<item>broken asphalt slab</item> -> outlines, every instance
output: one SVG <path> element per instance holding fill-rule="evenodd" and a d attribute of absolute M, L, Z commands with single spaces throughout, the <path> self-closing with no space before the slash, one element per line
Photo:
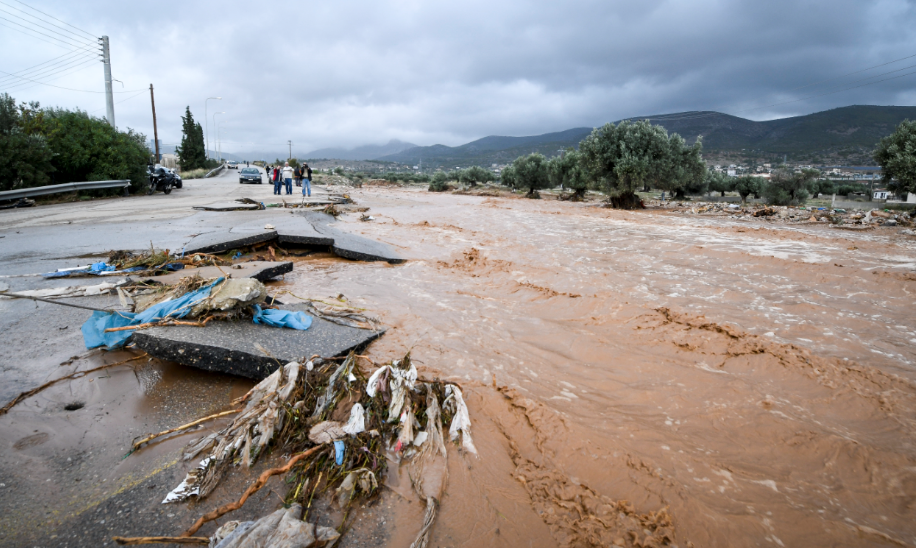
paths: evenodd
<path fill-rule="evenodd" d="M 204 328 L 179 326 L 150 328 L 135 332 L 132 341 L 141 349 L 156 358 L 172 361 L 205 370 L 236 375 L 260 380 L 274 371 L 279 365 L 316 356 L 331 357 L 345 355 L 351 350 L 363 347 L 383 334 L 385 330 L 375 331 L 343 326 L 314 317 L 311 327 L 304 331 L 259 325 L 247 320 L 233 321 L 212 321 Z M 300 306 L 293 305 L 282 308 L 290 310 L 305 310 Z"/>
<path fill-rule="evenodd" d="M 277 240 L 282 243 L 310 246 L 330 247 L 332 251 L 340 257 L 360 261 L 385 261 L 395 265 L 405 261 L 387 244 L 349 233 L 335 226 L 337 222 L 333 216 L 321 212 L 307 211 L 299 211 L 292 214 L 259 219 L 230 228 L 198 235 L 185 245 L 185 254 L 191 254 L 199 252 L 220 253 L 246 246 Z M 269 224 L 273 228 L 263 228 Z"/>
<path fill-rule="evenodd" d="M 206 278 L 226 277 L 231 278 L 253 278 L 265 282 L 283 274 L 293 271 L 293 262 L 252 261 L 247 263 L 239 263 L 229 267 L 208 266 L 197 268 L 187 268 L 157 276 L 140 277 L 144 281 L 152 281 L 165 284 L 174 284 L 185 278 L 197 275 Z"/>
<path fill-rule="evenodd" d="M 191 209 L 197 210 L 210 211 L 226 211 L 249 210 L 256 210 L 263 209 L 259 204 L 232 202 L 226 202 L 224 203 L 217 203 L 201 206 L 195 206 Z"/>

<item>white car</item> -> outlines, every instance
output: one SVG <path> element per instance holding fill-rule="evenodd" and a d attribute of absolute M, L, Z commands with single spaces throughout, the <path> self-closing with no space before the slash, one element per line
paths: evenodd
<path fill-rule="evenodd" d="M 227 168 L 232 169 L 238 169 L 238 167 L 239 163 L 236 161 L 228 161 L 227 164 Z"/>

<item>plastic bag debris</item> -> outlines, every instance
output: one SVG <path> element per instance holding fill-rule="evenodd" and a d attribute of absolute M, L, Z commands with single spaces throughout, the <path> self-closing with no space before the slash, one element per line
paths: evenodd
<path fill-rule="evenodd" d="M 71 297 L 94 296 L 108 294 L 113 290 L 127 284 L 127 280 L 122 280 L 115 282 L 104 282 L 98 285 L 80 286 L 72 286 L 34 290 L 17 291 L 16 295 L 47 298 L 60 297 Z M 4 297 L 0 296 L 0 298 L 10 298 Z"/>
<path fill-rule="evenodd" d="M 255 312 L 254 319 L 254 323 L 268 325 L 274 327 L 285 327 L 300 330 L 306 330 L 311 326 L 312 318 L 301 312 L 285 311 L 287 310 L 267 309 L 263 310 L 257 305 L 253 305 Z"/>
<path fill-rule="evenodd" d="M 339 466 L 343 465 L 343 461 L 345 450 L 345 446 L 343 441 L 337 440 L 334 441 L 335 455 L 335 463 Z"/>
<path fill-rule="evenodd" d="M 287 508 L 282 508 L 258 520 L 239 523 L 227 536 L 214 545 L 211 538 L 211 547 L 216 548 L 258 548 L 262 547 L 281 548 L 308 548 L 324 546 L 336 540 L 341 536 L 336 530 L 302 521 L 302 506 L 297 503 Z"/>
<path fill-rule="evenodd" d="M 348 422 L 343 426 L 342 430 L 348 434 L 354 436 L 365 431 L 365 411 L 363 407 L 360 403 L 353 404 Z"/>
<path fill-rule="evenodd" d="M 338 497 L 338 503 L 341 508 L 345 508 L 353 496 L 357 487 L 365 494 L 369 494 L 373 491 L 378 488 L 378 483 L 374 473 L 370 470 L 366 468 L 362 468 L 350 472 L 336 490 Z"/>
<path fill-rule="evenodd" d="M 343 438 L 347 435 L 341 426 L 339 422 L 333 421 L 324 421 L 311 428 L 308 437 L 313 443 L 321 445 L 333 442 Z"/>
<path fill-rule="evenodd" d="M 209 457 L 202 460 L 197 467 L 188 472 L 185 479 L 172 491 L 166 497 L 161 503 L 164 504 L 181 501 L 199 494 L 200 480 L 203 476 L 211 460 Z"/>
<path fill-rule="evenodd" d="M 443 403 L 443 406 L 449 406 L 453 414 L 453 418 L 449 430 L 450 440 L 456 441 L 460 432 L 462 440 L 462 446 L 468 451 L 477 455 L 477 450 L 473 443 L 470 431 L 471 424 L 468 409 L 463 397 L 461 389 L 454 385 L 447 385 L 445 389 L 446 399 Z"/>

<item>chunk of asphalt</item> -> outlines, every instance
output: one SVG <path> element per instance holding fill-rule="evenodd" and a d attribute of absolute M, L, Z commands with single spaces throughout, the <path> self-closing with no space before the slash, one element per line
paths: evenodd
<path fill-rule="evenodd" d="M 350 350 L 362 348 L 385 333 L 342 326 L 314 317 L 311 327 L 306 331 L 257 325 L 249 320 L 229 321 L 211 321 L 204 327 L 160 327 L 140 330 L 133 334 L 132 340 L 138 347 L 152 356 L 205 370 L 236 375 L 261 380 L 285 363 L 306 359 L 312 356 L 333 357 L 347 354 Z M 302 310 L 301 306 L 292 305 L 283 309 Z"/>
<path fill-rule="evenodd" d="M 334 238 L 324 235 L 317 231 L 307 219 L 300 215 L 291 214 L 270 219 L 270 223 L 274 226 L 277 233 L 279 242 L 310 246 L 323 246 L 330 247 L 334 245 Z M 259 227 L 263 227 L 264 221 L 256 221 L 235 227 L 232 231 L 249 231 Z"/>
<path fill-rule="evenodd" d="M 270 241 L 277 239 L 277 231 L 265 229 L 259 232 L 234 233 L 228 230 L 224 230 L 201 234 L 193 238 L 185 247 L 185 254 L 202 253 L 220 253 L 241 247 Z"/>
<path fill-rule="evenodd" d="M 256 203 L 253 204 L 249 203 L 227 202 L 225 203 L 218 203 L 201 206 L 194 206 L 192 209 L 206 211 L 225 211 L 248 210 L 260 210 L 260 205 Z"/>
<path fill-rule="evenodd" d="M 387 244 L 349 233 L 339 229 L 334 224 L 338 221 L 332 216 L 322 212 L 308 211 L 300 212 L 317 232 L 333 239 L 332 249 L 335 254 L 348 259 L 362 261 L 385 261 L 392 264 L 397 264 L 406 262 Z"/>
<path fill-rule="evenodd" d="M 239 263 L 229 267 L 208 266 L 197 268 L 186 268 L 163 275 L 139 278 L 145 281 L 152 281 L 165 284 L 174 284 L 187 277 L 198 275 L 203 278 L 227 277 L 232 278 L 253 278 L 265 282 L 283 274 L 291 272 L 293 268 L 293 262 L 254 261 L 245 263 Z"/>

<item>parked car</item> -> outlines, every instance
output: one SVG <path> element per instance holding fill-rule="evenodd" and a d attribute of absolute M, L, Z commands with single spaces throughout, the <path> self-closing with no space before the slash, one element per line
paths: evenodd
<path fill-rule="evenodd" d="M 236 161 L 228 161 L 227 164 L 227 168 L 232 169 L 238 169 L 238 164 L 240 164 Z"/>
<path fill-rule="evenodd" d="M 260 172 L 257 168 L 251 167 L 247 167 L 241 169 L 239 173 L 239 180 L 240 184 L 249 183 L 254 183 L 261 184 L 262 180 Z"/>

